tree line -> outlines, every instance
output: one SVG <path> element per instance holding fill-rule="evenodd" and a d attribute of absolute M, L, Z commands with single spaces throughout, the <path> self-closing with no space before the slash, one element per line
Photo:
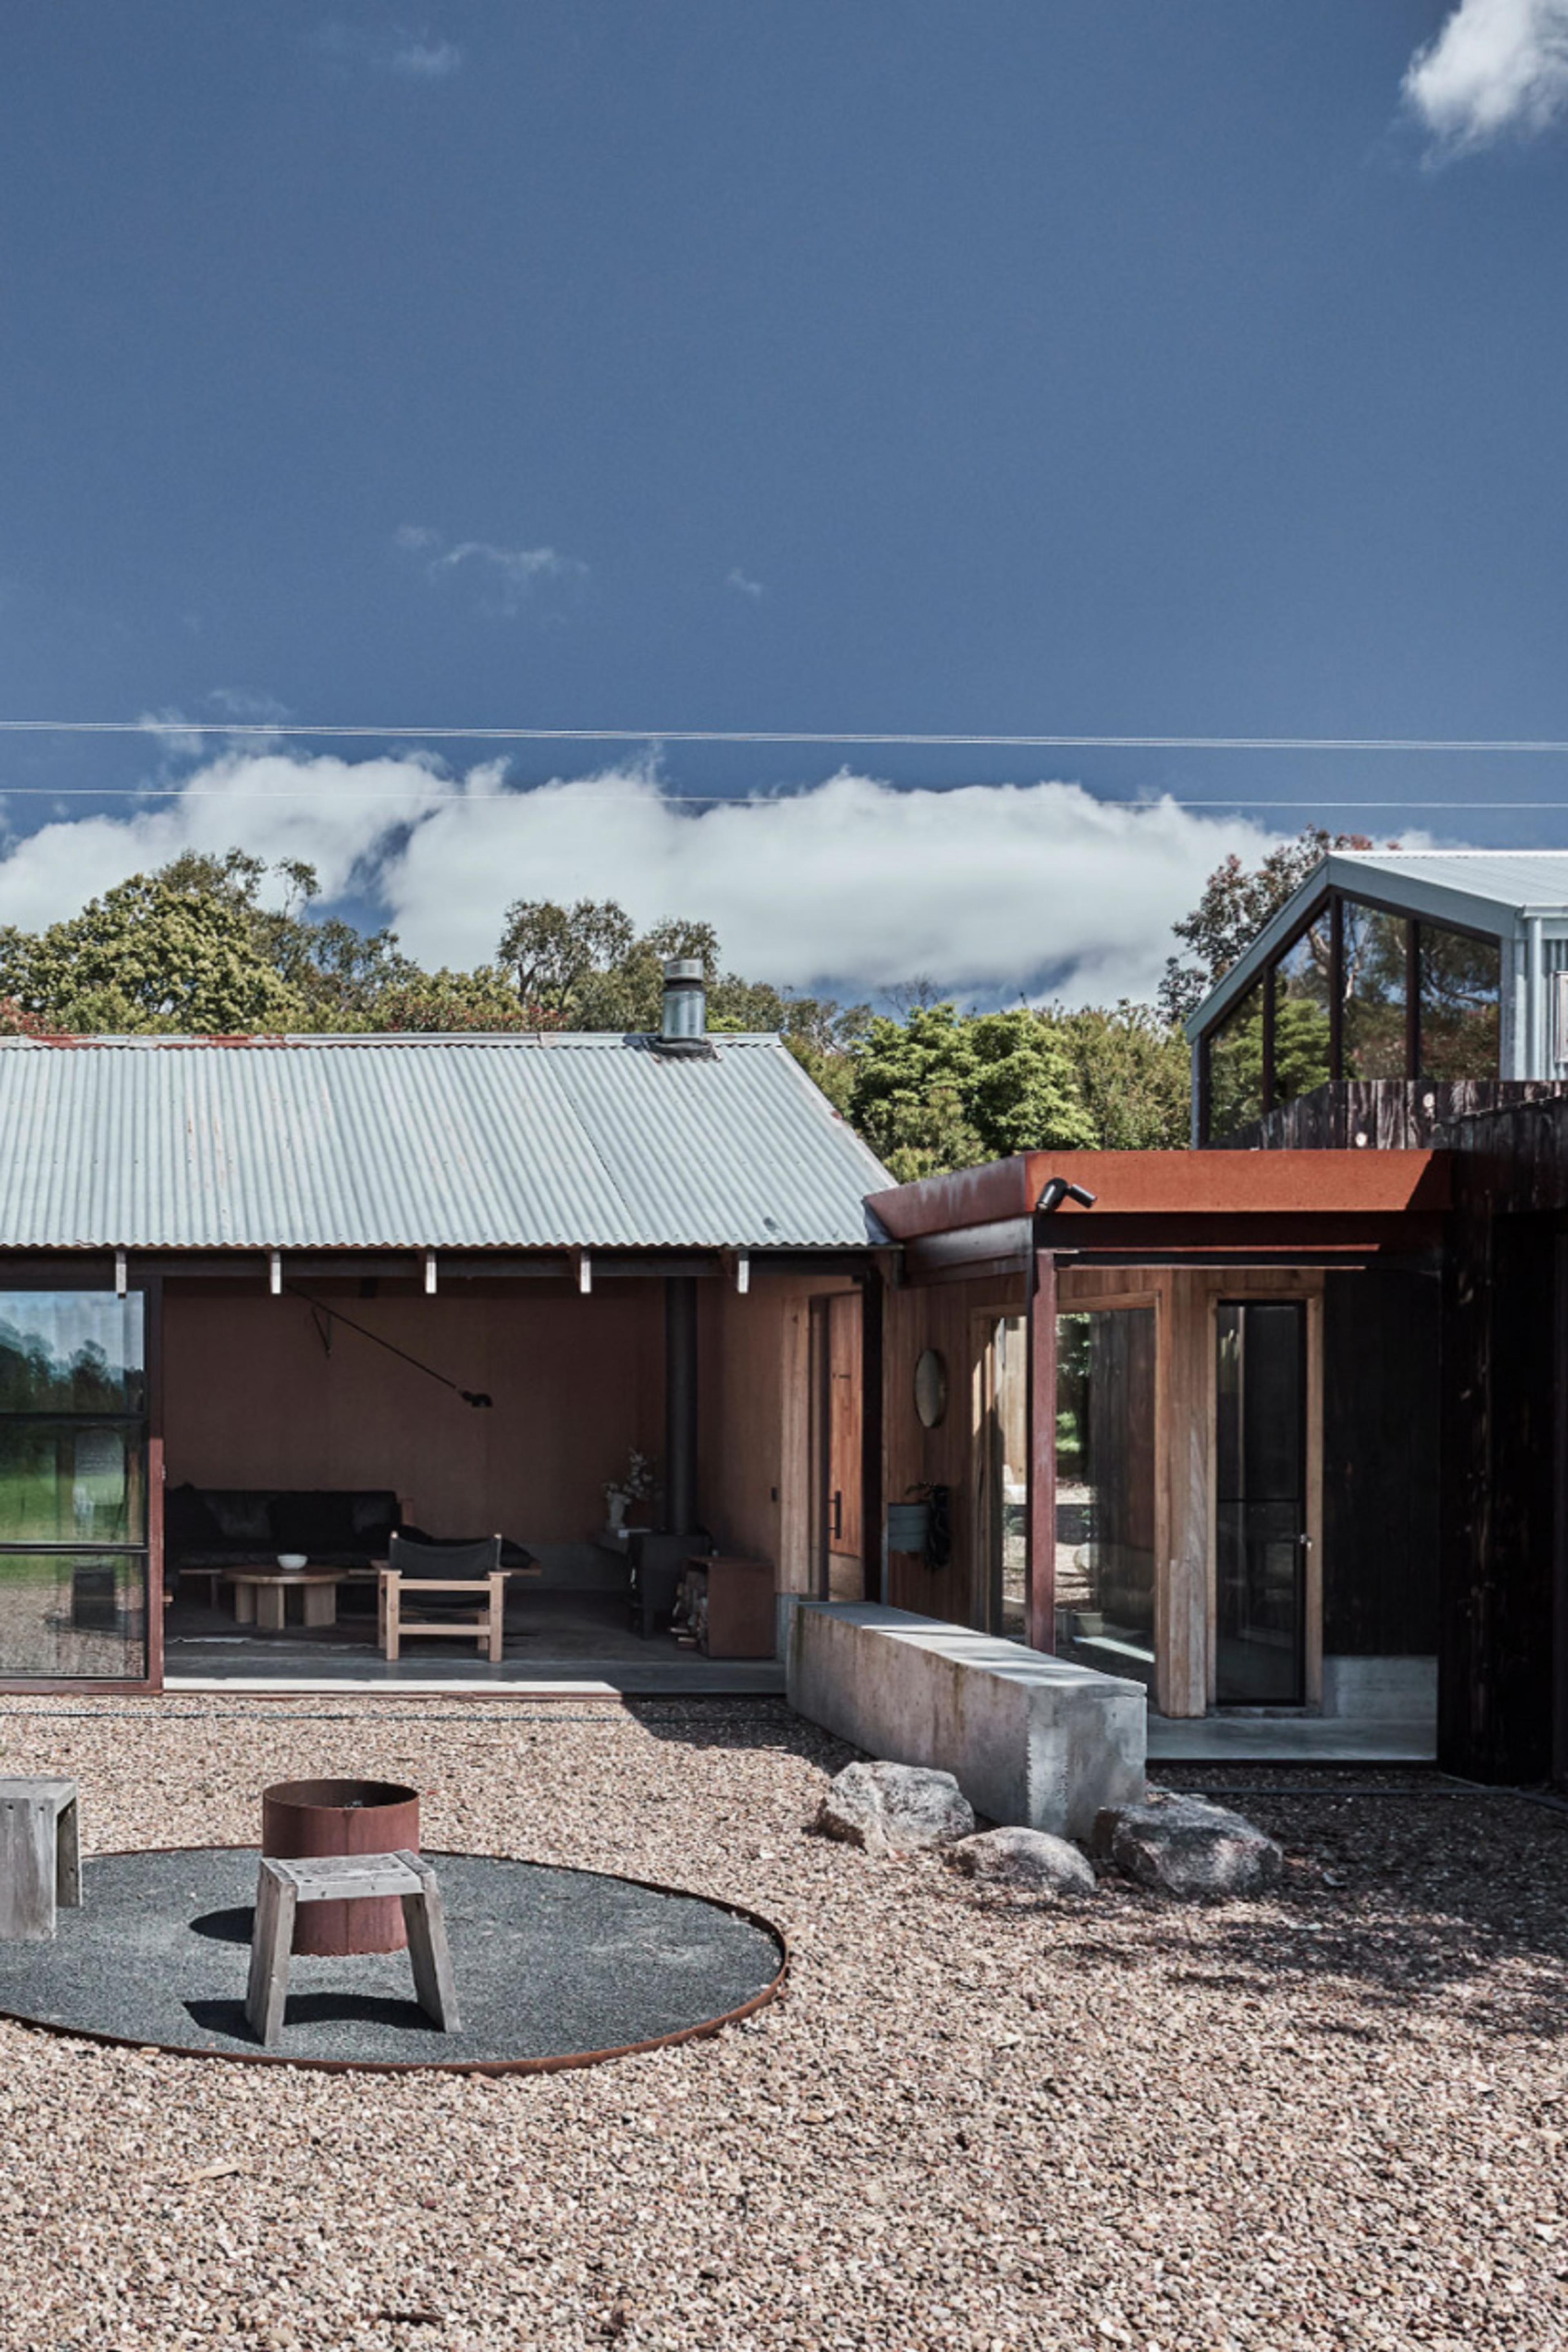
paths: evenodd
<path fill-rule="evenodd" d="M 268 864 L 237 848 L 219 857 L 193 853 L 111 887 L 74 915 L 37 933 L 0 927 L 0 1034 L 499 1033 L 562 1029 L 646 1032 L 659 1026 L 664 958 L 697 958 L 707 977 L 709 1025 L 716 1031 L 775 1033 L 900 1181 L 1037 1148 L 1154 1149 L 1188 1141 L 1190 1058 L 1178 1024 L 1331 842 L 1314 830 L 1249 871 L 1233 857 L 1211 877 L 1200 905 L 1174 929 L 1187 954 L 1169 963 L 1159 1003 L 1070 1009 L 1054 1004 L 970 1013 L 920 984 L 893 993 L 889 1013 L 778 988 L 726 971 L 713 926 L 673 918 L 641 931 L 616 901 L 517 901 L 507 909 L 493 959 L 468 970 L 426 970 L 404 951 L 395 933 L 316 912 L 319 879 L 308 863 Z"/>

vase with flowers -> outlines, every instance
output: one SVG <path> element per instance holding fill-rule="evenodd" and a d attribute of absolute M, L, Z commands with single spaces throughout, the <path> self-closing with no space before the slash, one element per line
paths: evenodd
<path fill-rule="evenodd" d="M 634 1504 L 650 1499 L 656 1491 L 657 1465 L 655 1458 L 633 1447 L 629 1453 L 627 1467 L 617 1478 L 605 1484 L 606 1526 L 609 1530 L 618 1533 L 625 1529 L 626 1510 Z"/>

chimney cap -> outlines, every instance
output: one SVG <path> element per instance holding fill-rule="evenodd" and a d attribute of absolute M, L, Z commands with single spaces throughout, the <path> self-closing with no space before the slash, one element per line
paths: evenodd
<path fill-rule="evenodd" d="M 704 980 L 704 968 L 700 958 L 666 958 L 663 962 L 663 976 L 667 982 L 694 982 L 700 983 Z"/>

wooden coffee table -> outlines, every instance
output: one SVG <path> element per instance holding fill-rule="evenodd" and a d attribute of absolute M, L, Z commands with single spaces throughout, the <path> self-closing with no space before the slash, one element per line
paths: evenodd
<path fill-rule="evenodd" d="M 331 1627 L 337 1623 L 337 1589 L 344 1575 L 341 1570 L 292 1570 L 247 1569 L 227 1570 L 225 1580 L 234 1587 L 236 1622 L 272 1633 L 286 1630 L 288 1593 L 298 1589 L 302 1594 L 303 1624 L 310 1628 Z"/>

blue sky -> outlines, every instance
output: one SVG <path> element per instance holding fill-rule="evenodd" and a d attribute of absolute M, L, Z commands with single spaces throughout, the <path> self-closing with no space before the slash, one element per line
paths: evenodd
<path fill-rule="evenodd" d="M 737 6 L 732 0 L 446 0 L 421 12 L 280 0 L 68 1 L 11 15 L 0 100 L 0 716 L 745 729 L 1567 737 L 1568 10 L 1562 0 L 1315 0 L 1311 8 L 1154 0 L 803 0 Z M 186 840 L 312 856 L 348 904 L 390 914 L 422 954 L 477 961 L 512 897 L 619 894 L 638 911 L 709 914 L 742 969 L 861 987 L 917 971 L 991 994 L 1052 985 L 1089 996 L 1152 985 L 1169 922 L 1221 850 L 1310 820 L 1480 842 L 1567 843 L 1568 761 L 1130 752 L 531 748 L 474 772 L 478 749 L 420 766 L 402 741 L 227 754 L 210 735 L 160 751 L 142 739 L 0 739 L 0 919 L 37 922 Z M 679 814 L 668 794 L 800 794 L 788 809 Z M 1251 800 L 1251 811 L 1100 808 L 1163 796 Z M 1479 802 L 1462 811 L 1334 807 L 1372 795 Z M 189 787 L 153 803 L 107 796 L 146 781 Z"/>

